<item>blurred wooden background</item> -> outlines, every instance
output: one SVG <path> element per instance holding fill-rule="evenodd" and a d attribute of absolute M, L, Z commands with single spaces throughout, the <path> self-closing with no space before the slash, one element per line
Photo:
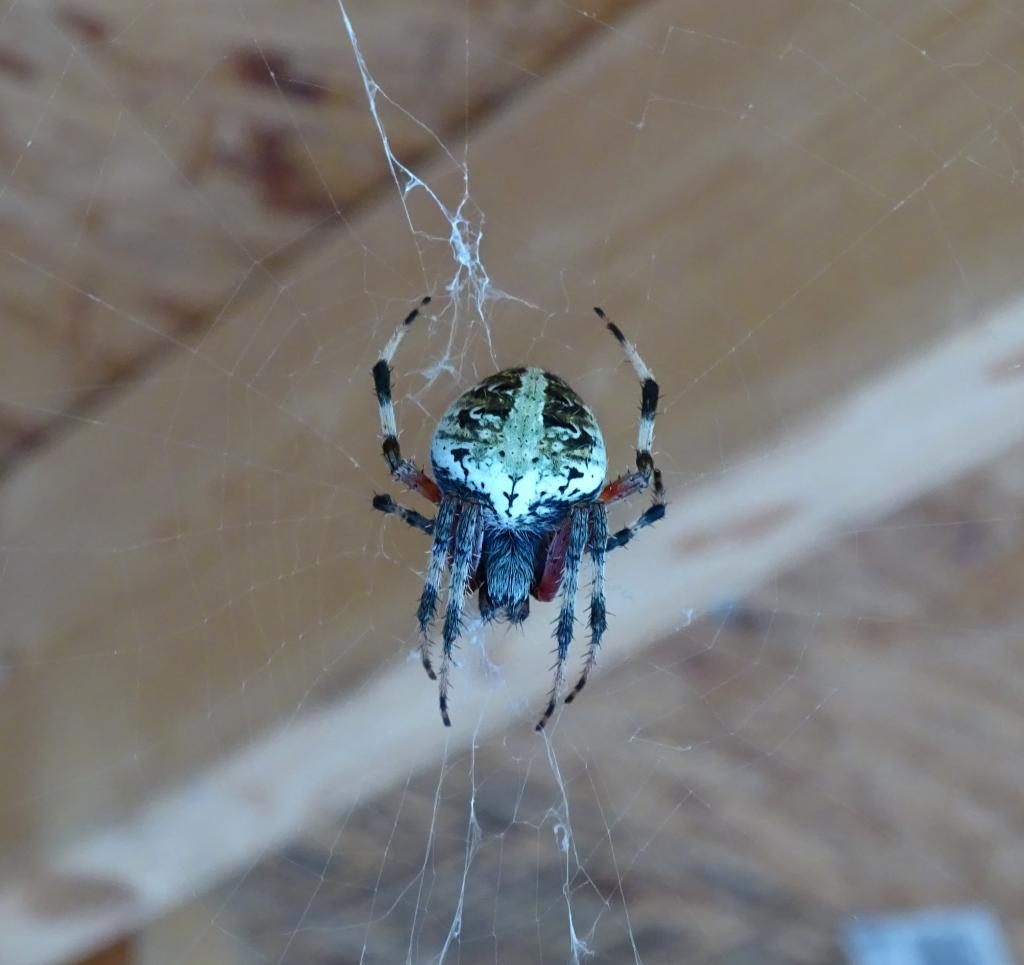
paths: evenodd
<path fill-rule="evenodd" d="M 655 446 L 672 497 L 668 519 L 610 562 L 612 625 L 600 676 L 544 742 L 530 728 L 548 679 L 549 615 L 539 607 L 522 634 L 491 634 L 497 676 L 467 647 L 449 734 L 438 724 L 434 689 L 407 657 L 426 547 L 420 535 L 370 514 L 369 494 L 393 487 L 379 457 L 368 368 L 408 304 L 453 276 L 447 226 L 419 191 L 400 202 L 335 3 L 65 1 L 0 6 L 0 776 L 0 963 L 75 961 L 128 935 L 97 962 L 429 962 L 443 947 L 462 897 L 462 930 L 449 954 L 466 961 L 566 961 L 568 893 L 578 933 L 601 962 L 838 962 L 837 934 L 850 916 L 950 904 L 989 904 L 1023 956 L 1024 616 L 1024 313 L 1021 309 L 1024 12 L 997 2 L 823 3 L 816 0 L 347 4 L 370 70 L 395 103 L 379 102 L 393 152 L 454 207 L 466 162 L 493 285 L 521 299 L 491 302 L 486 332 L 469 304 L 440 297 L 395 364 L 404 447 L 424 460 L 434 417 L 454 393 L 495 364 L 538 363 L 566 375 L 596 407 L 618 469 L 630 459 L 638 390 L 589 308 L 602 303 L 641 346 L 664 386 Z M 559 822 L 573 831 L 569 854 L 559 849 Z"/>

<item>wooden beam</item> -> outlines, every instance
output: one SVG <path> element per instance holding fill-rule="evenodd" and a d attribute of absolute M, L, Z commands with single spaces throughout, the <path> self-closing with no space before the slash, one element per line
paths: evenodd
<path fill-rule="evenodd" d="M 380 961 L 403 961 L 413 934 L 422 960 L 437 954 L 456 914 L 462 957 L 486 934 L 486 959 L 525 963 L 569 945 L 561 888 L 568 874 L 573 928 L 599 960 L 630 961 L 629 941 L 642 961 L 822 963 L 836 961 L 837 938 L 850 919 L 889 912 L 983 904 L 999 915 L 1012 948 L 1024 952 L 1024 879 L 1012 873 L 1024 851 L 1019 832 L 1024 775 L 1018 767 L 1024 670 L 1020 645 L 1024 576 L 1024 444 L 1004 456 L 878 520 L 845 527 L 753 593 L 719 605 L 613 669 L 603 665 L 586 696 L 560 717 L 552 745 L 537 740 L 527 720 L 475 737 L 472 745 L 321 822 L 207 893 L 195 936 L 213 919 L 256 960 L 356 959 L 366 951 Z M 524 912 L 538 911 L 529 928 L 518 927 Z M 571 835 L 568 859 L 562 847 L 566 827 Z M 626 578 L 610 594 L 629 592 Z M 468 832 L 475 815 L 481 837 Z"/>
<path fill-rule="evenodd" d="M 532 622 L 522 638 L 490 645 L 490 656 L 502 666 L 500 683 L 463 670 L 456 708 L 458 726 L 450 731 L 436 724 L 433 691 L 413 666 L 392 659 L 341 699 L 301 715 L 142 806 L 132 817 L 80 838 L 57 854 L 34 876 L 10 882 L 0 893 L 1 962 L 55 962 L 173 908 L 185 895 L 202 890 L 293 836 L 316 816 L 334 814 L 389 787 L 398 778 L 510 723 L 528 728 L 548 684 L 548 627 Z M 887 378 L 870 385 L 817 424 L 795 432 L 786 445 L 677 502 L 665 522 L 629 560 L 630 598 L 617 601 L 618 619 L 605 662 L 614 664 L 688 620 L 686 613 L 747 592 L 834 531 L 883 512 L 993 456 L 1024 437 L 1024 308 L 964 333 Z"/>
<path fill-rule="evenodd" d="M 141 8 L 130 0 L 48 1 L 5 7 L 0 45 L 0 339 L 0 472 L 21 453 L 66 427 L 59 415 L 93 406 L 112 388 L 136 378 L 162 354 L 194 342 L 234 299 L 277 287 L 288 265 L 374 200 L 390 179 L 336 3 L 322 0 L 222 2 L 184 2 Z M 366 57 L 385 91 L 422 123 L 386 109 L 392 150 L 403 160 L 421 159 L 439 150 L 431 132 L 463 134 L 590 39 L 636 0 L 595 0 L 585 13 L 560 4 L 509 8 L 499 17 L 471 4 L 453 21 L 446 3 L 356 2 L 349 4 Z"/>
<path fill-rule="evenodd" d="M 494 364 L 539 363 L 565 375 L 594 403 L 619 468 L 628 461 L 635 436 L 636 385 L 589 309 L 600 301 L 638 342 L 664 384 L 656 444 L 672 500 L 667 520 L 610 565 L 618 596 L 606 651 L 609 662 L 650 643 L 698 610 L 754 586 L 835 528 L 883 511 L 996 454 L 1024 434 L 1022 318 L 1015 305 L 1024 221 L 1015 182 L 993 166 L 991 110 L 958 75 L 853 10 L 794 5 L 694 7 L 686 30 L 669 2 L 609 33 L 550 88 L 511 109 L 471 145 L 472 194 L 488 216 L 484 253 L 495 284 L 525 300 L 492 304 L 487 340 L 472 313 L 439 300 L 395 363 L 403 446 L 422 459 L 435 415 L 458 389 Z M 408 303 L 451 277 L 449 246 L 410 233 L 400 206 L 383 203 L 269 294 L 235 305 L 206 336 L 18 472 L 0 494 L 1 603 L 7 648 L 0 769 L 5 789 L 0 961 L 55 961 L 152 918 L 293 833 L 311 816 L 366 796 L 467 742 L 475 729 L 531 725 L 547 679 L 548 624 L 535 618 L 510 655 L 503 640 L 487 646 L 502 668 L 500 690 L 463 670 L 448 733 L 436 721 L 436 692 L 408 660 L 425 547 L 419 536 L 370 516 L 369 494 L 389 486 L 379 455 L 368 369 Z M 943 23 L 942 48 L 950 58 L 1013 41 L 999 21 Z M 445 229 L 415 195 L 409 200 L 416 225 L 434 236 Z M 456 172 L 440 163 L 422 170 L 433 185 L 460 187 Z M 424 377 L 447 350 L 450 370 Z"/>

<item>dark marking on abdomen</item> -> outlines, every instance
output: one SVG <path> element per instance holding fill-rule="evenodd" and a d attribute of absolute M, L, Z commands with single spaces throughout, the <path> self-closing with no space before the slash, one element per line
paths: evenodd
<path fill-rule="evenodd" d="M 503 492 L 502 495 L 504 495 L 508 501 L 507 508 L 510 512 L 515 499 L 518 498 L 519 494 L 515 493 L 515 485 L 521 480 L 522 476 L 514 476 L 512 479 L 512 484 L 509 492 Z"/>
<path fill-rule="evenodd" d="M 574 479 L 582 478 L 585 475 L 574 467 L 570 467 L 568 470 L 566 482 L 561 486 L 560 486 L 558 491 L 564 495 Z"/>
<path fill-rule="evenodd" d="M 574 438 L 560 440 L 562 447 L 567 450 L 592 449 L 595 444 L 595 439 L 590 433 L 581 428 L 577 428 L 578 435 Z"/>
<path fill-rule="evenodd" d="M 460 428 L 474 431 L 480 429 L 482 424 L 471 409 L 459 409 L 457 420 Z"/>
<path fill-rule="evenodd" d="M 466 479 L 468 479 L 469 473 L 469 469 L 465 464 L 465 460 L 470 454 L 469 448 L 459 447 L 452 450 L 451 454 L 453 458 L 458 464 L 462 470 Z"/>

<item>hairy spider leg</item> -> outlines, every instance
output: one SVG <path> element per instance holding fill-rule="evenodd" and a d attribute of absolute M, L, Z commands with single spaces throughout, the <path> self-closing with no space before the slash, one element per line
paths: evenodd
<path fill-rule="evenodd" d="M 639 530 L 656 522 L 664 517 L 665 513 L 664 492 L 660 469 L 655 469 L 653 473 L 654 486 L 651 505 L 631 524 L 619 530 L 607 539 L 606 550 L 610 551 L 626 545 L 632 540 Z"/>
<path fill-rule="evenodd" d="M 385 346 L 372 370 L 374 384 L 379 410 L 381 432 L 383 437 L 382 452 L 388 463 L 392 476 L 406 487 L 419 493 L 432 502 L 438 504 L 441 500 L 441 492 L 436 483 L 411 460 L 403 458 L 397 436 L 397 428 L 392 395 L 390 363 L 408 328 L 418 316 L 422 307 L 431 301 L 431 296 L 425 296 L 417 307 L 410 311 Z"/>
<path fill-rule="evenodd" d="M 608 541 L 607 514 L 604 504 L 596 501 L 590 508 L 590 532 L 589 543 L 593 574 L 589 620 L 591 635 L 581 675 L 575 686 L 565 699 L 565 703 L 571 703 L 585 686 L 589 675 L 596 664 L 601 641 L 607 628 L 606 609 L 604 590 L 605 582 L 605 563 L 606 545 Z"/>
<path fill-rule="evenodd" d="M 429 636 L 429 631 L 435 615 L 441 581 L 449 553 L 458 498 L 454 495 L 446 495 L 442 498 L 433 526 L 433 539 L 427 577 L 420 599 L 417 614 L 420 636 L 420 654 L 422 663 L 429 679 L 437 680 L 430 658 L 431 642 Z"/>
<path fill-rule="evenodd" d="M 561 605 L 556 629 L 557 651 L 553 683 L 546 710 L 534 729 L 541 732 L 553 713 L 565 678 L 565 665 L 572 637 L 575 618 L 575 603 L 582 557 L 588 541 L 589 505 L 579 505 L 571 510 L 568 542 L 566 546 L 562 579 L 562 589 Z"/>
<path fill-rule="evenodd" d="M 411 526 L 429 535 L 433 533 L 435 521 L 426 517 L 414 510 L 407 509 L 399 504 L 388 494 L 374 494 L 372 507 L 386 514 L 394 514 Z"/>
<path fill-rule="evenodd" d="M 443 630 L 443 654 L 439 674 L 439 706 L 444 725 L 450 727 L 451 723 L 448 711 L 448 700 L 449 682 L 454 644 L 461 632 L 464 606 L 471 565 L 477 543 L 477 532 L 480 509 L 479 504 L 471 502 L 461 502 L 455 536 L 445 620 Z"/>

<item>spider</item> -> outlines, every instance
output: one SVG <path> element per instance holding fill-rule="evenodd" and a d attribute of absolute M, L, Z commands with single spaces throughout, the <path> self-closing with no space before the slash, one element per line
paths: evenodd
<path fill-rule="evenodd" d="M 372 370 L 383 438 L 382 450 L 395 480 L 438 505 L 432 520 L 382 494 L 374 495 L 373 508 L 397 516 L 433 538 L 428 570 L 417 613 L 421 659 L 429 678 L 439 681 L 439 705 L 444 726 L 451 726 L 448 699 L 453 649 L 462 629 L 465 593 L 478 591 L 480 616 L 487 623 L 502 614 L 515 625 L 529 615 L 529 596 L 549 602 L 562 590 L 556 630 L 557 656 L 548 704 L 535 729 L 541 732 L 553 713 L 565 681 L 565 664 L 573 634 L 575 603 L 583 554 L 589 552 L 594 572 L 589 614 L 590 639 L 580 679 L 564 701 L 568 704 L 582 691 L 594 666 L 607 623 L 604 593 L 605 554 L 629 543 L 639 530 L 661 519 L 665 512 L 663 484 L 650 452 L 659 387 L 635 347 L 599 307 L 594 309 L 625 352 L 642 385 L 636 468 L 605 484 L 606 449 L 593 412 L 562 378 L 537 368 L 518 367 L 499 370 L 462 394 L 444 411 L 433 436 L 430 455 L 436 481 L 401 454 L 392 397 L 390 364 L 407 330 L 431 299 L 428 295 L 406 316 L 384 348 Z M 609 536 L 605 507 L 647 488 L 653 481 L 652 504 L 630 525 Z M 450 568 L 440 667 L 435 674 L 430 636 L 446 565 Z"/>

